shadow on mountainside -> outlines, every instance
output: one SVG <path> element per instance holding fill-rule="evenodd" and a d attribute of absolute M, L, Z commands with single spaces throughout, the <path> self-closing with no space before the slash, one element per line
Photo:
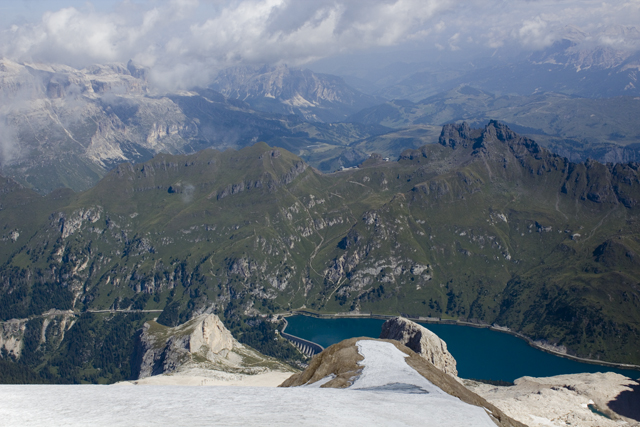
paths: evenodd
<path fill-rule="evenodd" d="M 608 403 L 608 407 L 616 413 L 625 417 L 640 421 L 640 384 L 637 380 L 634 384 L 628 386 L 632 389 L 621 392 L 614 400 L 613 400 Z"/>

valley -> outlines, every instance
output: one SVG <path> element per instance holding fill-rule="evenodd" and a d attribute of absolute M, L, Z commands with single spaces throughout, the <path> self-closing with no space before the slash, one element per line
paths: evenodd
<path fill-rule="evenodd" d="M 44 332 L 40 316 L 50 309 L 83 311 L 107 309 L 163 310 L 157 320 L 167 326 L 176 326 L 208 310 L 217 313 L 236 338 L 271 356 L 293 357 L 286 342 L 262 349 L 276 326 L 267 320 L 271 314 L 303 306 L 322 312 L 371 312 L 497 323 L 530 337 L 566 347 L 570 354 L 612 362 L 638 364 L 639 305 L 637 212 L 640 189 L 635 164 L 572 163 L 495 121 L 477 130 L 465 124 L 444 126 L 438 143 L 404 151 L 397 162 L 373 157 L 356 169 L 323 175 L 290 152 L 261 143 L 235 151 L 204 150 L 190 155 L 160 154 L 141 164 L 120 163 L 93 188 L 80 194 L 60 189 L 43 197 L 9 179 L 3 180 L 0 254 L 5 261 L 0 272 L 2 320 L 24 319 L 13 340 L 25 344 L 4 349 L 36 370 L 46 370 L 56 377 L 55 355 L 69 350 L 76 328 L 60 320 Z M 147 318 L 141 314 L 86 314 L 86 336 L 79 343 L 93 342 L 70 372 L 77 381 L 101 381 L 105 374 L 96 363 L 102 353 L 100 340 L 118 324 L 117 342 L 129 341 Z M 28 341 L 29 336 L 49 336 L 59 339 Z M 116 371 L 126 377 L 126 365 Z"/>
<path fill-rule="evenodd" d="M 297 2 L 264 0 L 63 0 L 2 3 L 0 16 L 0 420 L 8 426 L 253 425 L 588 427 L 640 426 L 640 29 L 640 2 L 395 0 Z"/>

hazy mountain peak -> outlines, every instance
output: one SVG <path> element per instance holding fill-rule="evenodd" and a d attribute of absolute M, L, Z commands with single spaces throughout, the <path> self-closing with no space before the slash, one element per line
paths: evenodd
<path fill-rule="evenodd" d="M 362 93 L 346 84 L 342 78 L 335 76 L 315 73 L 307 69 L 290 68 L 286 65 L 272 66 L 246 66 L 227 69 L 219 73 L 210 87 L 228 97 L 243 100 L 258 109 L 298 115 L 308 120 L 324 122 L 344 120 L 350 114 L 379 102 L 376 98 Z"/>
<path fill-rule="evenodd" d="M 588 37 L 588 33 L 577 27 L 573 25 L 567 25 L 564 30 L 561 37 L 564 39 L 569 40 L 575 43 L 578 43 L 583 41 Z"/>

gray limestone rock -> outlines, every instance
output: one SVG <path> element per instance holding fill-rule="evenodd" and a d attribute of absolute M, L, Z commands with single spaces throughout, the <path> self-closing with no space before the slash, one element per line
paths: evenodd
<path fill-rule="evenodd" d="M 199 358 L 214 362 L 218 356 L 225 356 L 236 347 L 243 347 L 233 337 L 215 314 L 203 314 L 182 325 L 172 328 L 168 328 L 153 322 L 145 323 L 140 339 L 140 350 L 141 360 L 139 378 L 143 378 L 164 373 L 173 372 L 177 370 L 182 366 Z"/>
<path fill-rule="evenodd" d="M 382 327 L 380 339 L 391 339 L 399 341 L 433 364 L 437 368 L 450 375 L 457 377 L 456 361 L 452 355 L 448 352 L 446 343 L 435 334 L 424 327 L 407 319 L 400 317 L 396 317 L 385 322 Z"/>

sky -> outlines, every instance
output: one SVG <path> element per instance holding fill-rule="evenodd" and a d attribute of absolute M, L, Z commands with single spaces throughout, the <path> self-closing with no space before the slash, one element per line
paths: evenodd
<path fill-rule="evenodd" d="M 603 1 L 581 0 L 289 0 L 106 0 L 99 1 L 53 0 L 0 0 L 0 53 L 3 57 L 22 62 L 57 62 L 80 68 L 95 63 L 133 61 L 152 69 L 151 77 L 158 85 L 187 87 L 206 84 L 218 70 L 236 65 L 285 64 L 292 66 L 311 66 L 319 61 L 353 59 L 361 55 L 381 59 L 396 57 L 404 61 L 423 61 L 434 55 L 457 57 L 492 54 L 498 51 L 527 52 L 547 47 L 567 34 L 579 35 L 582 43 L 629 50 L 640 47 L 640 34 L 631 27 L 640 21 L 640 0 Z"/>

